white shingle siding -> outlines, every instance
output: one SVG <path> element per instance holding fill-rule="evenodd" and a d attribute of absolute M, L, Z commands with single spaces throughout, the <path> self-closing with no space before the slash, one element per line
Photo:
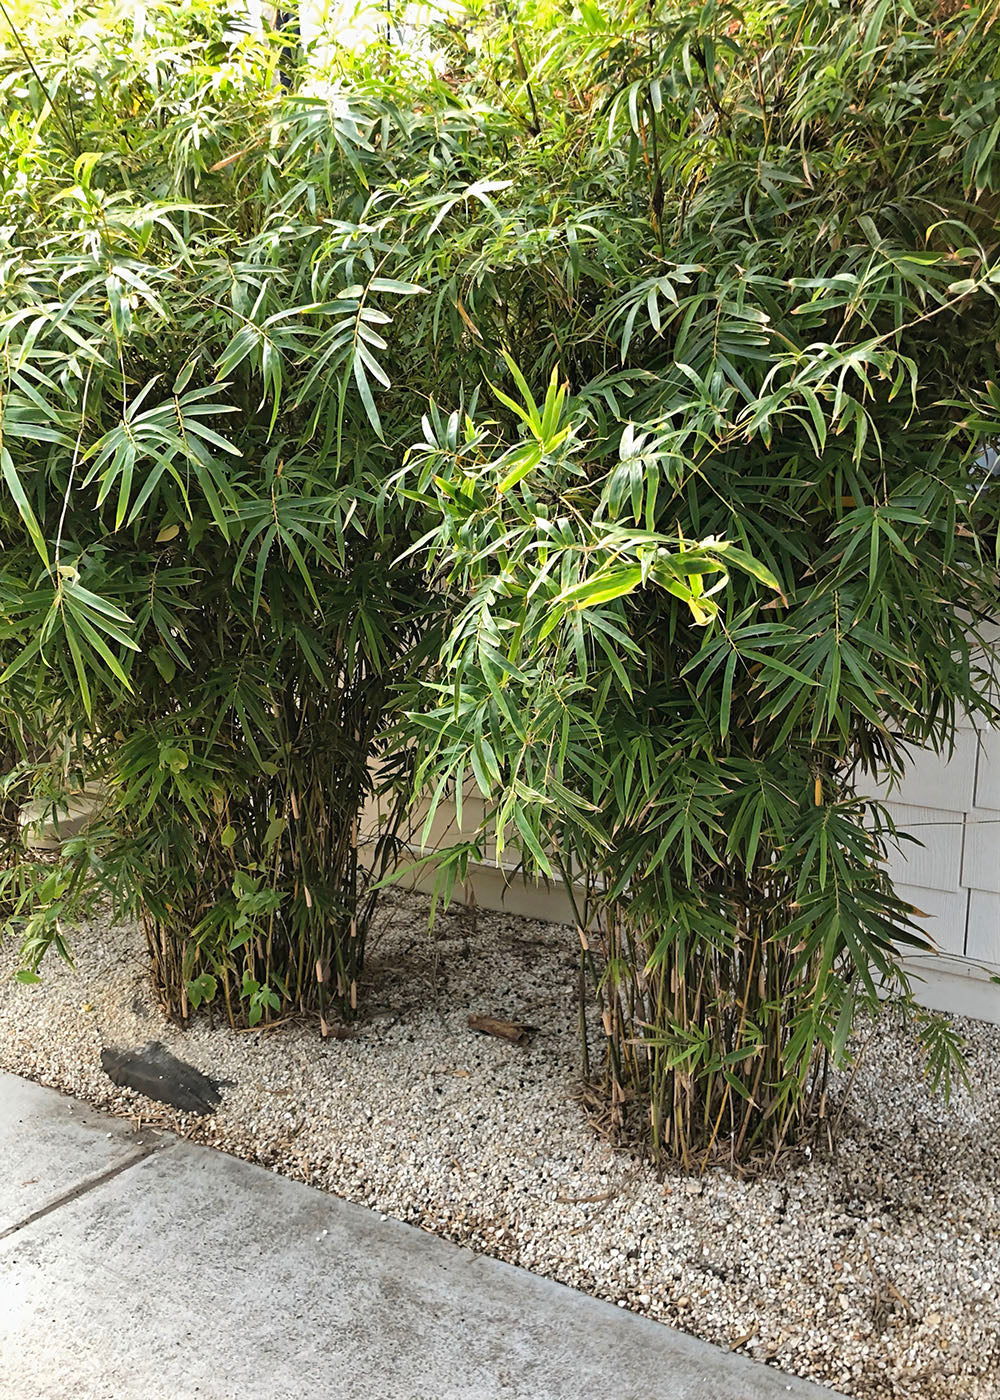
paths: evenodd
<path fill-rule="evenodd" d="M 949 892 L 959 890 L 963 863 L 964 812 L 949 809 L 890 801 L 886 806 L 900 832 L 912 835 L 919 843 L 903 839 L 892 857 L 891 867 L 896 881 L 919 890 Z"/>
<path fill-rule="evenodd" d="M 899 893 L 924 915 L 915 921 L 930 936 L 941 957 L 914 956 L 908 963 L 923 980 L 917 984 L 918 996 L 929 1005 L 1000 1022 L 1000 986 L 991 981 L 1000 971 L 1000 732 L 977 733 L 965 724 L 958 734 L 954 754 L 949 758 L 916 749 L 903 781 L 892 788 L 883 787 L 876 792 L 885 801 L 900 831 L 909 831 L 923 843 L 921 847 L 906 843 L 889 858 L 889 870 Z"/>
<path fill-rule="evenodd" d="M 911 746 L 909 750 L 911 758 L 904 780 L 893 788 L 884 785 L 874 788 L 875 794 L 892 803 L 964 813 L 972 803 L 977 767 L 977 736 L 972 729 L 964 728 L 958 732 L 953 756 L 949 758 Z"/>
<path fill-rule="evenodd" d="M 967 957 L 993 966 L 1000 965 L 1000 894 L 970 889 L 966 934 L 966 945 L 965 950 Z M 998 1020 L 1000 1020 L 1000 1006 L 998 1006 Z"/>

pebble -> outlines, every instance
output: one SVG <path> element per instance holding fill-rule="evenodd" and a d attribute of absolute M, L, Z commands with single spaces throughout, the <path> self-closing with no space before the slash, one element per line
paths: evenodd
<path fill-rule="evenodd" d="M 427 933 L 427 901 L 393 891 L 383 902 L 371 937 L 363 1018 L 351 1039 L 322 1041 L 308 1023 L 250 1035 L 199 1019 L 186 1031 L 164 1022 L 150 986 L 139 929 L 93 922 L 70 937 L 77 972 L 53 957 L 36 987 L 13 982 L 16 950 L 10 940 L 0 947 L 0 1066 L 61 1089 L 108 1111 L 171 1129 L 298 1179 L 460 1243 L 472 1253 L 492 1255 L 864 1400 L 1000 1400 L 1000 1028 L 960 1019 L 973 1090 L 955 1089 L 949 1102 L 929 1088 L 915 1039 L 888 1016 L 876 1028 L 860 1064 L 835 1153 L 800 1154 L 775 1175 L 740 1178 L 723 1171 L 659 1180 L 646 1162 L 599 1137 L 579 1104 L 575 938 L 567 929 L 511 916 L 453 908 Z M 197 1120 L 113 1084 L 99 1064 L 102 1047 L 143 1045 L 153 1038 L 216 1081 L 232 1080 L 215 1112 Z M 515 1046 L 469 1030 L 469 1014 L 491 1015 L 539 1027 L 529 1044 Z M 844 1082 L 834 1075 L 830 1093 L 833 1106 Z"/>

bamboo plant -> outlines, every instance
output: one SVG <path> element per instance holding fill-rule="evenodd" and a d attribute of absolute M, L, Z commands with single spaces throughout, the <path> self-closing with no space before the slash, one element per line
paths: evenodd
<path fill-rule="evenodd" d="M 426 544 L 429 575 L 461 596 L 436 686 L 414 688 L 420 781 L 434 802 L 474 782 L 488 813 L 444 861 L 442 890 L 491 852 L 566 885 L 577 906 L 582 982 L 596 993 L 604 1049 L 590 1067 L 608 1120 L 663 1162 L 766 1161 L 829 1124 L 828 1069 L 843 1060 L 859 1013 L 898 1003 L 916 1019 L 933 1079 L 946 1083 L 958 1060 L 955 1030 L 916 1008 L 900 959 L 907 946 L 934 946 L 921 915 L 892 891 L 885 864 L 897 833 L 885 806 L 865 795 L 904 770 L 915 744 L 948 753 L 959 718 L 996 722 L 996 502 L 982 452 L 1000 428 L 997 191 L 1000 59 L 992 6 L 898 6 L 877 2 L 840 8 L 798 4 L 523 7 L 495 28 L 494 66 L 484 82 L 479 49 L 454 61 L 474 91 L 500 86 L 522 130 L 488 166 L 498 192 L 429 248 L 470 325 L 467 343 L 508 346 L 511 360 L 477 399 L 427 419 L 402 478 L 405 489 L 437 499 L 439 516 Z M 700 585 L 693 599 L 664 557 L 679 547 Z"/>
<path fill-rule="evenodd" d="M 12 23 L 2 51 L 0 338 L 3 361 L 1 645 L 11 800 L 85 785 L 104 794 L 87 832 L 67 843 L 57 864 L 14 863 L 5 887 L 26 948 L 26 979 L 88 899 L 111 897 L 114 911 L 142 919 L 164 1008 L 178 1019 L 213 1001 L 236 1023 L 317 1009 L 323 1022 L 355 1013 L 375 884 L 394 845 L 393 816 L 366 848 L 359 825 L 397 676 L 405 671 L 432 601 L 415 563 L 398 564 L 410 512 L 381 489 L 390 457 L 374 396 L 389 383 L 384 329 L 417 287 L 386 275 L 378 233 L 351 221 L 367 200 L 366 174 L 385 105 L 360 95 L 352 106 L 311 97 L 278 81 L 288 51 L 282 35 L 232 27 L 224 5 L 71 5 Z"/>

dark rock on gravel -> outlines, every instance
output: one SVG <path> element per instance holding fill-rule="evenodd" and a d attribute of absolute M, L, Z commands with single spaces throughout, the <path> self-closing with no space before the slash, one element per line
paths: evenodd
<path fill-rule="evenodd" d="M 192 1066 L 177 1058 L 160 1043 L 155 1041 L 138 1050 L 124 1050 L 111 1047 L 101 1049 L 101 1066 L 115 1085 L 128 1088 L 181 1111 L 201 1115 L 212 1112 L 221 1100 L 220 1088 L 222 1082 L 211 1079 Z"/>

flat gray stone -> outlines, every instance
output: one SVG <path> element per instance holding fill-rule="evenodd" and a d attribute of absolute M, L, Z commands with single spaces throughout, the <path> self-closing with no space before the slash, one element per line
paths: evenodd
<path fill-rule="evenodd" d="M 159 1139 L 151 1132 L 135 1133 L 128 1122 L 103 1115 L 89 1106 L 6 1073 L 0 1073 L 0 1234 L 89 1181 L 141 1157 Z"/>
<path fill-rule="evenodd" d="M 151 1041 L 143 1047 L 131 1050 L 113 1047 L 105 1047 L 101 1053 L 101 1066 L 114 1084 L 127 1087 L 152 1099 L 173 1106 L 184 1112 L 202 1115 L 212 1112 L 220 1101 L 220 1084 L 172 1054 L 161 1042 Z"/>
<path fill-rule="evenodd" d="M 165 1138 L 155 1150 L 0 1240 L 0 1396 L 30 1400 L 277 1400 L 656 1400 L 831 1400 L 833 1394 L 503 1263 L 479 1256 L 400 1223 L 204 1147 Z M 48 1141 L 56 1153 L 67 1143 L 63 1134 Z M 52 1093 L 26 1085 L 26 1096 Z"/>

